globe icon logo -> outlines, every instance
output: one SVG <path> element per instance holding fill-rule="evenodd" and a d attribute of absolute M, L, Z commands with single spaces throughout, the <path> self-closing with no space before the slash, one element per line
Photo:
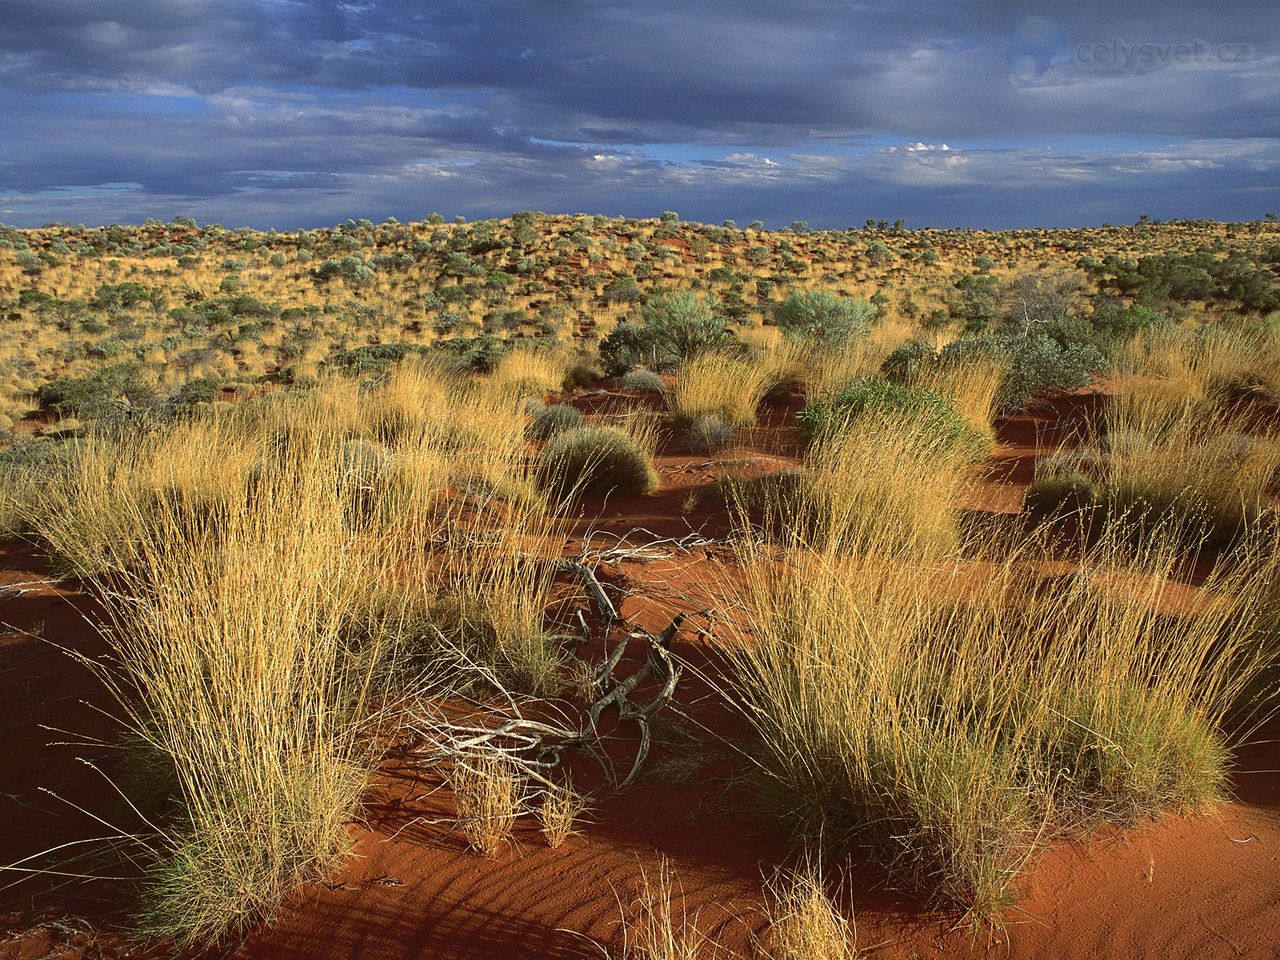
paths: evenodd
<path fill-rule="evenodd" d="M 1069 41 L 1065 32 L 1057 23 L 1046 17 L 1035 16 L 1024 19 L 1011 30 L 1005 40 L 1005 52 L 1010 71 L 1017 76 L 1025 78 L 1042 76 L 1056 64 L 1066 62 L 1070 55 Z"/>

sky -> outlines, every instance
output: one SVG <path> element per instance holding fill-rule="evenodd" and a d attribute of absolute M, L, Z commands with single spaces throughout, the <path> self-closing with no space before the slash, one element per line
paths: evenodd
<path fill-rule="evenodd" d="M 993 228 L 1131 223 L 1140 217 L 1247 220 L 1280 210 L 1280 3 L 1272 0 L 1079 0 L 1068 3 L 970 2 L 966 0 L 129 0 L 0 0 L 0 221 L 27 227 L 57 220 L 101 225 L 186 215 L 230 226 L 288 229 L 329 225 L 351 218 L 417 220 L 432 211 L 475 219 L 527 209 L 648 217 L 670 209 L 691 220 L 844 228 L 873 217 L 917 226 Z"/>

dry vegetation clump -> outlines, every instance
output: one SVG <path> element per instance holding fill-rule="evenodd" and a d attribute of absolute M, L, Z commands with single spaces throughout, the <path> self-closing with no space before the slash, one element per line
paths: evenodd
<path fill-rule="evenodd" d="M 561 389 L 570 367 L 570 359 L 561 351 L 516 348 L 508 352 L 498 361 L 491 374 L 491 381 L 497 388 L 508 390 L 520 397 L 541 397 L 547 393 Z"/>
<path fill-rule="evenodd" d="M 856 945 L 856 929 L 828 894 L 822 873 L 816 863 L 811 862 L 793 873 L 775 881 L 770 887 L 769 926 L 764 939 L 765 956 L 770 960 L 854 960 L 861 955 Z"/>
<path fill-rule="evenodd" d="M 619 385 L 625 390 L 638 392 L 662 394 L 666 392 L 666 384 L 660 375 L 651 371 L 643 369 L 636 369 L 628 372 L 620 378 Z"/>
<path fill-rule="evenodd" d="M 1203 810 L 1225 792 L 1228 737 L 1260 706 L 1242 701 L 1258 674 L 1275 659 L 1275 634 L 1268 631 L 1270 581 L 1280 561 L 1272 543 L 1256 541 L 1244 566 L 1216 569 L 1194 610 L 1169 610 L 1170 582 L 1182 554 L 1177 536 L 1155 529 L 1135 555 L 1118 535 L 1096 545 L 1067 576 L 1039 582 L 1033 555 L 991 547 L 990 559 L 972 571 L 958 561 L 922 569 L 909 537 L 884 534 L 877 553 L 849 549 L 814 551 L 802 544 L 742 548 L 747 587 L 735 599 L 745 610 L 744 636 L 726 644 L 724 651 L 734 673 L 732 692 L 760 738 L 753 752 L 782 821 L 807 842 L 832 851 L 868 849 L 892 872 L 988 918 L 1011 900 L 1018 869 L 1046 837 L 1106 820 L 1127 823 L 1164 809 Z"/>
<path fill-rule="evenodd" d="M 696 960 L 703 955 L 708 942 L 706 935 L 698 929 L 696 919 L 686 914 L 683 891 L 679 887 L 668 861 L 664 857 L 655 876 L 643 871 L 640 888 L 623 921 L 620 960 Z"/>
<path fill-rule="evenodd" d="M 450 374 L 411 365 L 361 397 L 357 383 L 330 381 L 305 394 L 267 396 L 229 412 L 86 435 L 41 466 L 39 486 L 24 488 L 15 515 L 68 571 L 87 578 L 103 602 L 114 664 L 103 676 L 120 699 L 135 749 L 157 758 L 147 765 L 171 772 L 178 811 L 146 841 L 150 859 L 141 929 L 180 943 L 205 943 L 264 918 L 299 881 L 322 874 L 344 850 L 345 825 L 355 811 L 375 754 L 366 733 L 391 704 L 439 678 L 438 664 L 459 661 L 526 692 L 547 693 L 558 687 L 563 653 L 544 628 L 554 558 L 562 548 L 556 520 L 532 486 L 532 469 L 511 391 L 475 383 L 449 394 Z"/>
<path fill-rule="evenodd" d="M 1148 339 L 1126 365 L 1129 373 L 1115 385 L 1103 415 L 1077 447 L 1041 461 L 1027 500 L 1036 517 L 1077 517 L 1094 528 L 1098 519 L 1124 518 L 1136 532 L 1154 525 L 1174 523 L 1194 545 L 1229 546 L 1254 531 L 1275 527 L 1275 498 L 1280 491 L 1280 434 L 1265 422 L 1251 424 L 1233 399 L 1215 390 L 1226 369 L 1237 370 L 1252 361 L 1247 341 L 1227 334 L 1197 344 L 1186 335 Z"/>
<path fill-rule="evenodd" d="M 574 790 L 572 783 L 548 785 L 544 790 L 542 802 L 538 809 L 538 818 L 541 831 L 549 846 L 553 849 L 559 848 L 569 836 L 573 834 L 575 825 L 588 806 L 588 799 Z"/>
<path fill-rule="evenodd" d="M 702 418 L 713 415 L 731 428 L 746 426 L 755 422 L 757 407 L 773 383 L 768 366 L 738 357 L 716 353 L 708 353 L 693 358 L 682 365 L 667 399 L 674 425 L 678 428 L 687 428 Z"/>
<path fill-rule="evenodd" d="M 473 849 L 484 856 L 492 856 L 511 835 L 514 824 L 523 804 L 524 782 L 519 770 L 505 755 L 497 751 L 486 751 L 457 762 L 450 778 L 455 800 L 459 824 Z"/>
<path fill-rule="evenodd" d="M 582 426 L 555 434 L 542 449 L 539 467 L 539 479 L 542 486 L 555 495 L 563 497 L 580 492 L 605 493 L 616 492 L 623 495 L 646 494 L 657 485 L 658 476 L 650 455 L 624 430 L 610 426 Z"/>
<path fill-rule="evenodd" d="M 581 426 L 583 421 L 581 413 L 575 408 L 566 404 L 554 404 L 540 408 L 533 413 L 528 430 L 530 437 L 537 439 L 545 439 L 556 433 Z"/>
<path fill-rule="evenodd" d="M 357 650 L 349 645 L 364 577 L 338 510 L 334 463 L 316 458 L 309 469 L 272 472 L 258 481 L 254 498 L 238 500 L 213 516 L 189 499 L 170 499 L 143 515 L 125 512 L 133 549 L 129 564 L 99 583 L 118 671 L 107 674 L 135 737 L 171 771 L 180 811 L 147 844 L 155 859 L 147 880 L 140 926 L 145 933 L 182 942 L 202 941 L 240 929 L 268 915 L 297 882 L 321 875 L 345 849 L 347 823 L 359 801 L 371 760 L 360 733 L 377 709 L 370 682 L 394 654 L 376 634 Z M 138 501 L 117 509 L 146 509 Z"/>
<path fill-rule="evenodd" d="M 954 408 L 974 430 L 982 434 L 990 441 L 994 439 L 993 422 L 999 406 L 1001 391 L 1009 366 L 1008 359 L 996 357 L 983 357 L 951 363 L 932 365 L 913 381 L 913 385 L 936 393 L 946 398 Z"/>
<path fill-rule="evenodd" d="M 945 556 L 957 548 L 962 538 L 957 504 L 976 479 L 971 451 L 934 428 L 929 418 L 896 411 L 876 411 L 822 432 L 821 440 L 809 448 L 802 469 L 727 482 L 729 506 L 742 523 L 758 527 L 774 538 L 828 554 L 890 552 L 924 558 Z"/>

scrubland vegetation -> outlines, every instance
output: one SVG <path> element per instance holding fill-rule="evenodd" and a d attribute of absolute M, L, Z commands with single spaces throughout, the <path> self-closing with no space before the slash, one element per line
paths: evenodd
<path fill-rule="evenodd" d="M 510 221 L 466 225 L 363 223 L 290 236 L 175 225 L 3 233 L 10 417 L 43 408 L 2 450 L 0 528 L 39 544 L 58 573 L 83 580 L 102 605 L 112 660 L 99 668 L 125 719 L 124 743 L 163 784 L 134 801 L 144 822 L 119 825 L 144 862 L 143 934 L 203 945 L 269 917 L 294 887 L 334 869 L 368 784 L 389 748 L 422 720 L 421 703 L 567 704 L 585 668 L 565 634 L 556 588 L 576 525 L 662 487 L 664 451 L 734 455 L 718 488 L 729 521 L 714 585 L 720 618 L 705 671 L 750 732 L 730 743 L 757 802 L 737 812 L 796 839 L 805 866 L 773 882 L 764 957 L 855 957 L 854 925 L 832 898 L 830 879 L 852 864 L 978 921 L 997 923 L 1017 898 L 1022 870 L 1053 840 L 1173 812 L 1204 813 L 1228 796 L 1233 750 L 1274 713 L 1280 635 L 1278 230 L 1258 223 L 1012 233 L 871 230 L 816 234 L 524 214 Z M 535 813 L 549 846 L 564 844 L 587 802 L 544 756 L 511 751 L 466 753 L 448 769 L 459 827 L 478 854 L 500 851 L 518 819 Z M 1061 448 L 1041 452 L 1021 515 L 966 507 L 991 475 L 1001 419 L 1083 388 L 1103 397 Z M 679 887 L 665 863 L 626 910 L 623 956 L 702 957 L 706 937 L 678 908 Z M 765 469 L 748 468 L 750 433 L 767 420 L 790 444 Z"/>

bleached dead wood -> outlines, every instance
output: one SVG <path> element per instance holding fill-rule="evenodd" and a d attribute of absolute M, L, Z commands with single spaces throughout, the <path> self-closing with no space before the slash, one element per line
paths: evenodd
<path fill-rule="evenodd" d="M 433 716 L 424 716 L 410 726 L 427 748 L 426 759 L 446 759 L 462 763 L 482 752 L 498 751 L 520 766 L 528 777 L 550 787 L 547 771 L 560 764 L 564 750 L 580 748 L 596 759 L 619 790 L 635 782 L 651 746 L 650 718 L 673 700 L 683 668 L 673 659 L 670 648 L 687 616 L 679 613 L 661 634 L 655 635 L 638 626 L 623 636 L 593 676 L 594 700 L 575 724 L 567 717 L 557 720 L 526 718 L 521 702 L 503 687 L 493 672 L 468 661 L 467 667 L 480 671 L 507 703 L 495 712 L 500 720 L 492 725 L 453 722 L 436 710 Z M 616 708 L 619 724 L 635 723 L 640 743 L 627 775 L 619 781 L 603 747 L 598 725 L 609 707 Z M 618 679 L 616 673 L 633 639 L 647 643 L 645 661 L 631 674 Z M 632 698 L 638 688 L 650 678 L 658 687 L 656 694 L 646 702 L 636 703 Z"/>

